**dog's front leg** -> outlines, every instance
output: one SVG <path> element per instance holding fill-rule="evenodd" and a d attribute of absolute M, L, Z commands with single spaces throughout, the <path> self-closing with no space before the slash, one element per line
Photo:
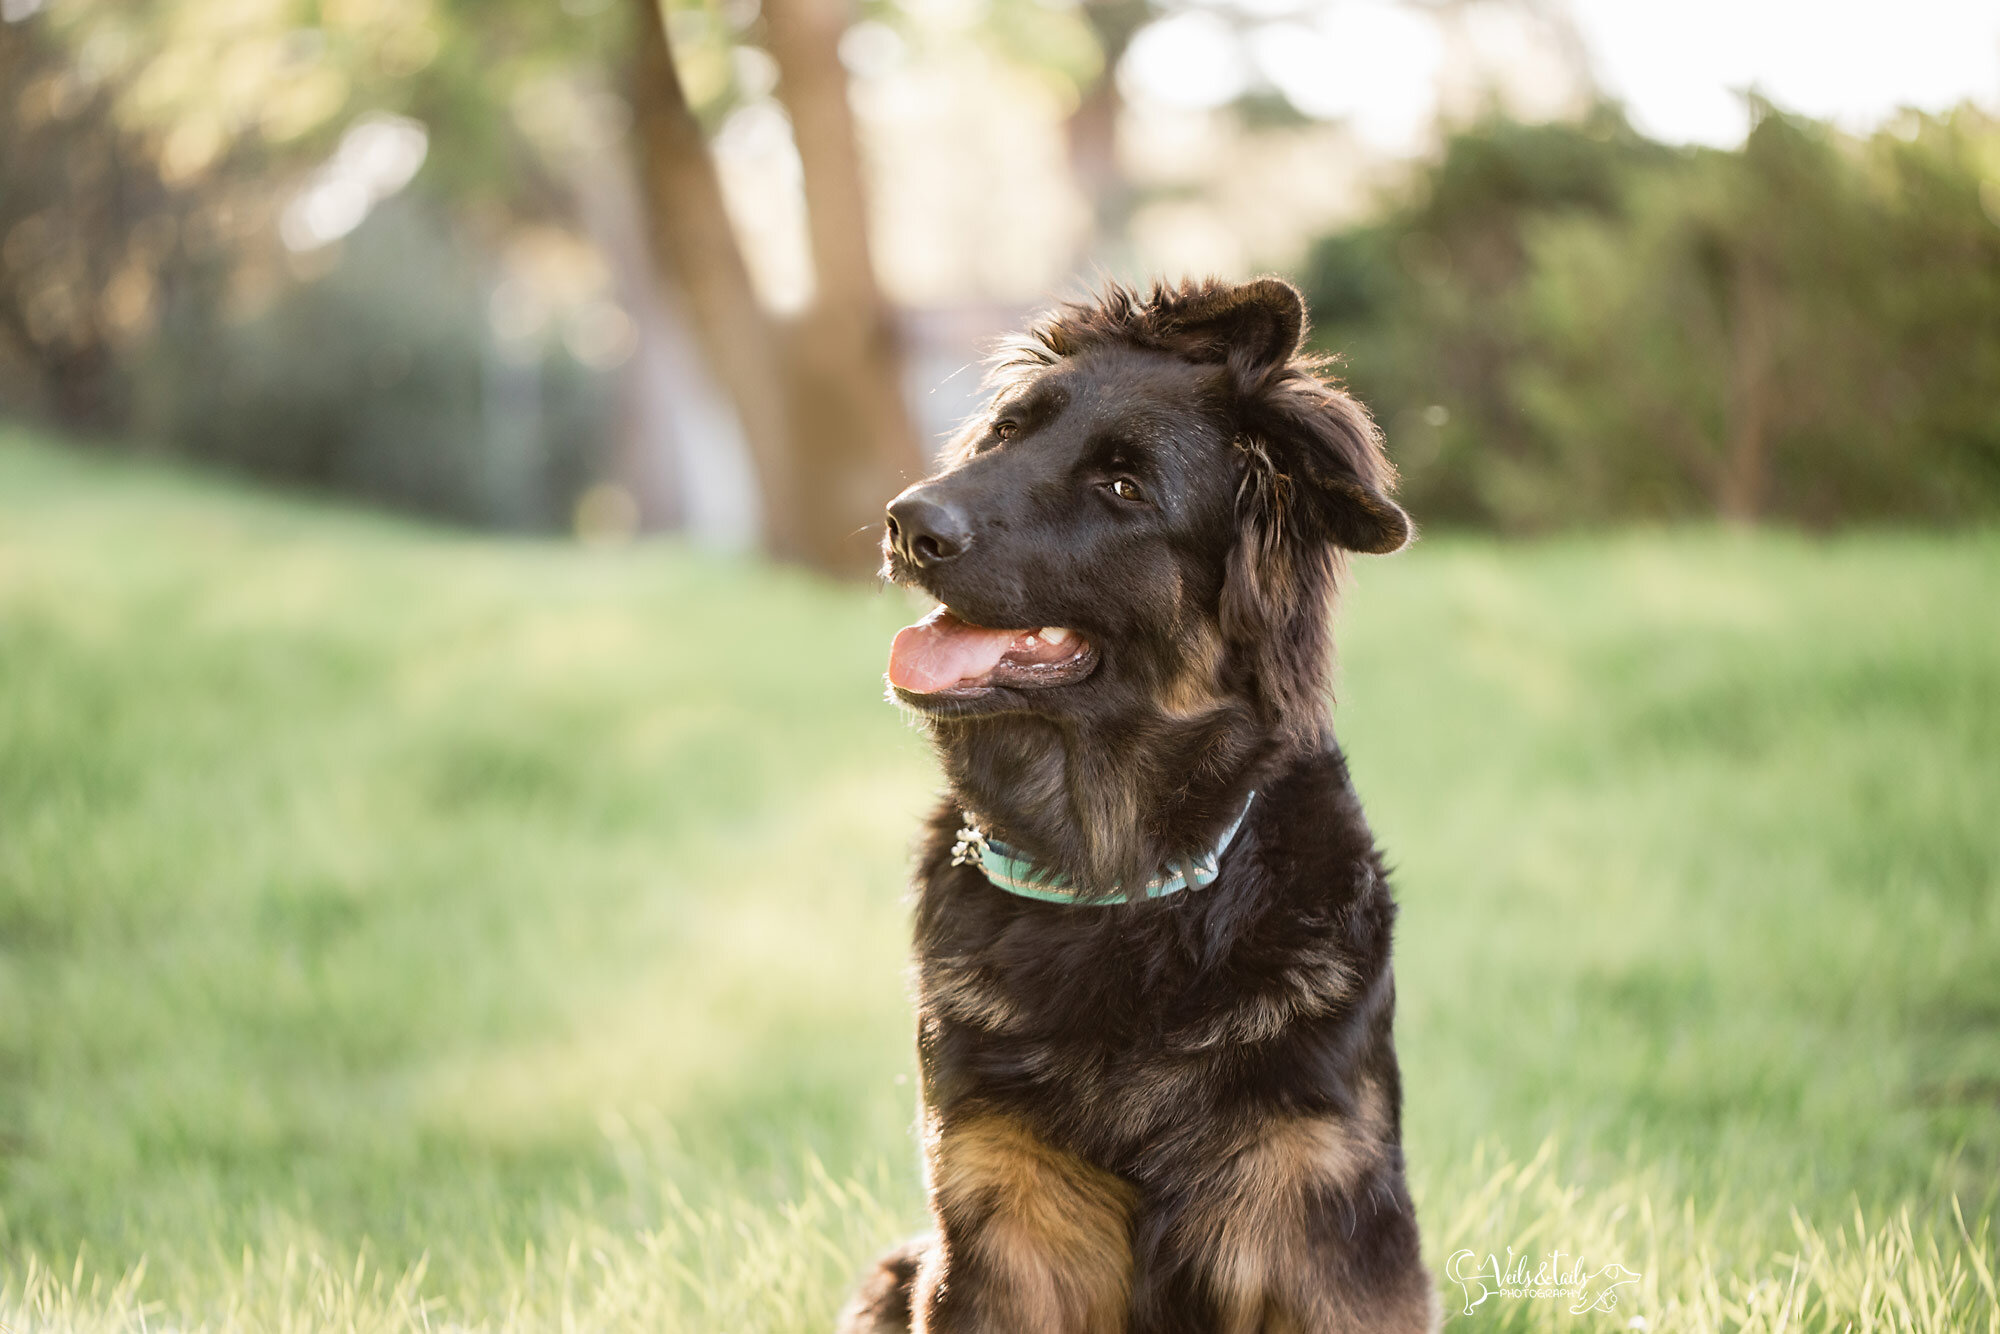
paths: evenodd
<path fill-rule="evenodd" d="M 930 1334 L 1121 1334 L 1126 1329 L 1132 1281 L 1131 1225 L 1135 1191 L 1119 1178 L 1046 1143 L 1016 1119 L 989 1112 L 936 1120 L 927 1139 L 931 1201 L 940 1237 L 917 1275 L 914 1329 Z"/>
<path fill-rule="evenodd" d="M 1229 1151 L 1204 1164 L 1190 1208 L 1171 1226 L 1183 1256 L 1200 1274 L 1217 1310 L 1214 1328 L 1226 1334 L 1427 1334 L 1440 1324 L 1435 1293 L 1420 1258 L 1414 1211 L 1402 1179 L 1400 1155 L 1380 1134 L 1386 1122 L 1378 1089 L 1364 1083 L 1360 1110 L 1353 1116 L 1271 1117 Z"/>

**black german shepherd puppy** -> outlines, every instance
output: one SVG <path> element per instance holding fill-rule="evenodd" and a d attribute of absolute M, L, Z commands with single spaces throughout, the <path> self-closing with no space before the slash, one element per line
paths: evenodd
<path fill-rule="evenodd" d="M 928 724 L 951 784 L 920 851 L 916 937 L 922 1138 L 934 1232 L 883 1257 L 843 1316 L 841 1330 L 1065 1334 L 1428 1330 L 1437 1320 L 1402 1161 L 1390 946 L 1394 903 L 1327 715 L 1329 609 L 1344 551 L 1394 552 L 1412 532 L 1371 419 L 1300 353 L 1305 308 L 1293 287 L 1270 279 L 1123 290 L 1045 317 L 999 365 L 991 408 L 967 426 L 944 470 L 889 505 L 884 572 L 944 604 L 896 638 L 888 674 L 895 696 Z"/>

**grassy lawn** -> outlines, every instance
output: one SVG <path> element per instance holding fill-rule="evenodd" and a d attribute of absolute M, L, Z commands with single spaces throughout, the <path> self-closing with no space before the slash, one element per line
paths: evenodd
<path fill-rule="evenodd" d="M 904 975 L 903 853 L 936 782 L 922 740 L 881 698 L 880 667 L 907 600 L 657 544 L 605 550 L 454 534 L 0 438 L 0 1324 L 10 1329 L 823 1329 L 863 1257 L 920 1221 Z M 1640 1273 L 1612 1313 L 1571 1317 L 1561 1300 L 1493 1298 L 1464 1328 L 2000 1328 L 1992 1281 L 2000 1147 L 2000 534 L 1802 537 L 1678 531 L 1518 545 L 1440 538 L 1360 567 L 1341 622 L 1340 728 L 1405 904 L 1398 956 L 1411 1166 L 1433 1255 L 1561 1251 Z"/>

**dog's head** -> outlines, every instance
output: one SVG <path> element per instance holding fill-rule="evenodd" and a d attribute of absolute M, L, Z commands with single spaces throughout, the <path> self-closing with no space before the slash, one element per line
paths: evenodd
<path fill-rule="evenodd" d="M 1323 716 L 1327 608 L 1341 551 L 1393 552 L 1410 538 L 1410 520 L 1387 496 L 1394 476 L 1366 410 L 1322 377 L 1319 363 L 1300 355 L 1306 312 L 1295 288 L 1269 278 L 1237 286 L 1207 281 L 1139 293 L 1115 287 L 1094 303 L 1068 306 L 1034 326 L 999 365 L 989 406 L 964 429 L 941 472 L 904 492 L 888 507 L 884 575 L 933 594 L 943 606 L 896 637 L 888 677 L 898 699 L 936 721 L 1027 714 L 1114 726 L 1142 726 L 1236 707 L 1277 733 L 1304 738 Z"/>

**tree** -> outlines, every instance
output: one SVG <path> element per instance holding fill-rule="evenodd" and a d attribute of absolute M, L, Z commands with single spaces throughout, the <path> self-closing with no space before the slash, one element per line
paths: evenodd
<path fill-rule="evenodd" d="M 211 8 L 178 0 L 58 0 L 0 20 L 0 289 L 0 363 L 11 364 L 17 395 L 69 426 L 105 433 L 127 428 L 132 358 L 174 298 L 205 282 L 219 287 L 254 269 L 263 288 L 280 268 L 274 219 L 279 205 L 321 163 L 359 110 L 413 112 L 429 131 L 435 193 L 461 201 L 502 199 L 506 214 L 544 208 L 549 191 L 509 148 L 507 100 L 531 70 L 583 58 L 603 31 L 549 17 L 551 7 L 523 0 L 458 7 L 324 5 L 295 0 L 251 7 L 218 24 Z"/>
<path fill-rule="evenodd" d="M 1981 153 L 2000 146 L 2000 127 L 1968 108 L 1945 118 L 1917 117 L 1862 142 L 1758 103 L 1756 124 L 1740 152 L 1701 151 L 1636 183 L 1625 219 L 1572 222 L 1538 236 L 1526 298 L 1529 340 L 1513 376 L 1525 415 L 1554 457 L 1599 479 L 1597 500 L 1609 510 L 1630 509 L 1640 475 L 1666 511 L 1706 508 L 1736 523 L 1783 517 L 1820 525 L 1863 517 L 1964 518 L 2000 505 L 2000 415 L 1987 384 L 2000 359 L 2000 227 L 1982 206 Z"/>
<path fill-rule="evenodd" d="M 762 484 L 766 543 L 776 555 L 830 570 L 858 571 L 874 565 L 873 528 L 887 499 L 924 469 L 903 398 L 896 333 L 870 261 L 860 158 L 837 45 L 846 20 L 840 0 L 772 0 L 766 7 L 770 49 L 779 69 L 778 94 L 790 115 L 803 169 L 816 284 L 811 304 L 788 322 L 761 307 L 728 218 L 703 132 L 675 69 L 672 43 L 659 0 L 636 0 L 638 41 L 633 68 L 633 101 L 655 256 L 686 297 L 711 367 L 736 408 Z"/>
<path fill-rule="evenodd" d="M 1991 184 L 2000 126 L 1970 106 L 1940 118 L 1915 115 L 1862 141 L 1763 104 L 1741 150 L 1671 149 L 1639 138 L 1611 111 L 1574 125 L 1480 124 L 1454 137 L 1402 208 L 1322 242 L 1307 275 L 1323 347 L 1346 354 L 1356 389 L 1382 416 L 1418 516 L 1528 530 L 1579 522 L 1708 516 L 1746 523 L 1779 519 L 1821 525 L 1871 518 L 1963 519 L 2000 512 L 2000 408 L 1989 388 L 2000 369 L 2000 189 Z"/>
<path fill-rule="evenodd" d="M 15 397 L 69 428 L 97 433 L 117 426 L 127 395 L 118 370 L 119 346 L 147 323 L 155 303 L 160 272 L 179 247 L 187 205 L 164 184 L 144 140 L 119 122 L 111 89 L 71 77 L 67 53 L 35 22 L 0 22 L 0 117 L 8 127 L 0 136 L 0 365 Z"/>
<path fill-rule="evenodd" d="M 1122 268 L 1124 257 L 1114 251 L 1125 244 L 1135 202 L 1133 189 L 1119 160 L 1117 137 L 1123 104 L 1115 69 L 1134 36 L 1152 17 L 1149 0 L 1085 0 L 1082 10 L 1101 53 L 1099 74 L 1084 87 L 1066 126 L 1070 164 L 1078 184 L 1091 206 L 1091 228 L 1083 246 L 1083 259 L 1104 263 L 1114 272 Z"/>
<path fill-rule="evenodd" d="M 1512 382 L 1524 349 L 1523 290 L 1533 263 L 1528 235 L 1553 219 L 1618 217 L 1625 207 L 1628 180 L 1671 155 L 1633 132 L 1615 109 L 1599 108 L 1580 123 L 1524 124 L 1496 116 L 1449 137 L 1441 159 L 1418 176 L 1407 200 L 1369 222 L 1322 240 L 1309 258 L 1303 276 L 1321 346 L 1343 356 L 1355 388 L 1382 418 L 1410 500 L 1427 518 L 1531 528 L 1546 521 L 1539 506 L 1564 500 L 1544 485 L 1547 440 L 1525 417 Z"/>

